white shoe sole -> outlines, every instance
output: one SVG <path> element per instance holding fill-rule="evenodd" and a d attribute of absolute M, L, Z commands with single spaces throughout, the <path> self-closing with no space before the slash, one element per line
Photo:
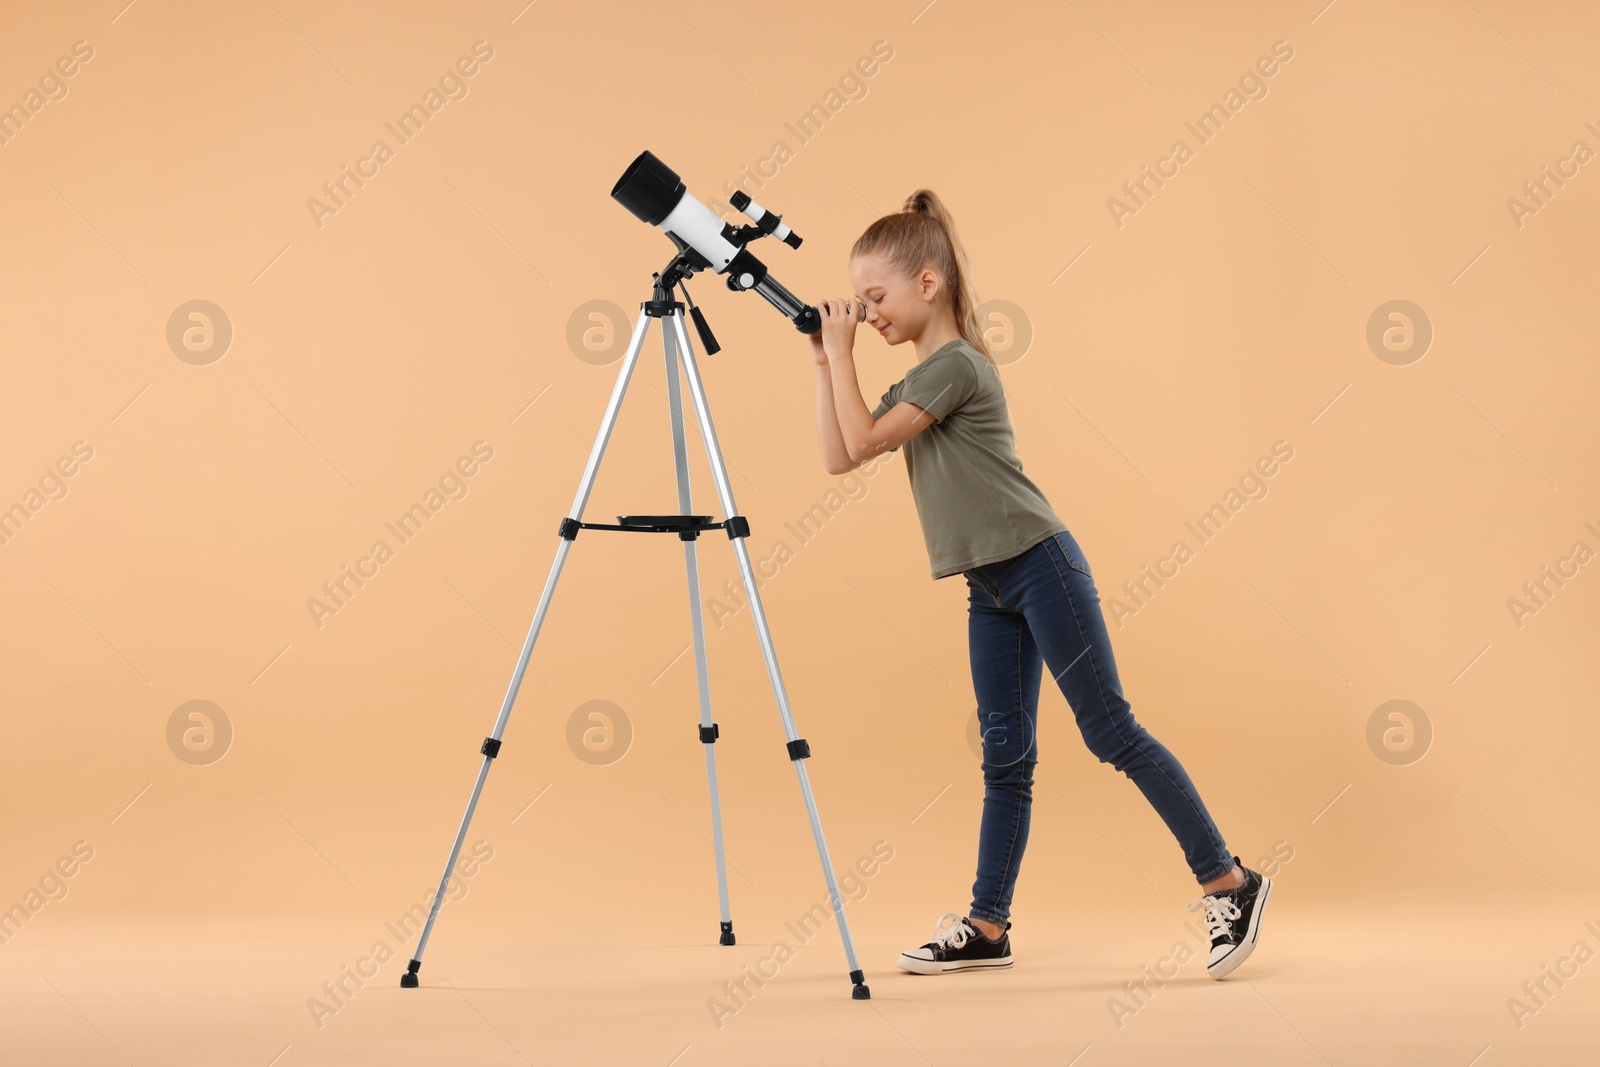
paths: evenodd
<path fill-rule="evenodd" d="M 1207 971 L 1209 976 L 1214 979 L 1219 979 L 1230 973 L 1250 956 L 1258 940 L 1261 919 L 1271 894 L 1273 882 L 1270 878 L 1263 875 L 1262 887 L 1255 905 L 1244 939 L 1228 954 L 1214 964 L 1208 964 Z"/>
<path fill-rule="evenodd" d="M 989 960 L 951 961 L 943 962 L 924 960 L 902 953 L 897 964 L 902 970 L 919 974 L 940 974 L 972 969 L 988 969 L 1009 966 L 1013 963 L 1012 957 Z"/>

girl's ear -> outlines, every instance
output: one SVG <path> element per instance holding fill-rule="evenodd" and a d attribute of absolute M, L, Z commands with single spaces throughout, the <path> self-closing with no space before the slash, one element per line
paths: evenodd
<path fill-rule="evenodd" d="M 939 282 L 938 274 L 930 268 L 925 268 L 920 274 L 918 279 L 919 291 L 923 299 L 931 302 L 937 297 Z"/>

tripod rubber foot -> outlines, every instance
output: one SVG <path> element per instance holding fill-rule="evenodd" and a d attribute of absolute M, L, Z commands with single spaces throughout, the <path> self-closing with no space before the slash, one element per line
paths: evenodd
<path fill-rule="evenodd" d="M 859 1000 L 870 1000 L 870 990 L 865 984 L 864 973 L 860 968 L 849 971 L 849 977 L 853 984 L 852 999 Z"/>
<path fill-rule="evenodd" d="M 420 960 L 413 959 L 408 962 L 408 971 L 402 975 L 400 984 L 402 988 L 418 988 L 418 980 L 417 973 L 421 965 Z"/>
<path fill-rule="evenodd" d="M 730 946 L 735 945 L 735 936 L 732 929 L 732 922 L 721 922 L 721 931 L 719 939 L 719 944 L 726 946 Z"/>

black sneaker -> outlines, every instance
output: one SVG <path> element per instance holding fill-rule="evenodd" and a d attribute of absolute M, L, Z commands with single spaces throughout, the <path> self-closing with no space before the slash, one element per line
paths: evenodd
<path fill-rule="evenodd" d="M 978 930 L 967 918 L 954 913 L 946 913 L 936 922 L 934 939 L 918 948 L 902 952 L 897 963 L 901 969 L 917 974 L 938 974 L 961 970 L 1010 966 L 1013 962 L 1008 933 L 1011 923 L 1007 922 L 998 939 L 992 940 Z"/>
<path fill-rule="evenodd" d="M 1187 906 L 1188 911 L 1203 907 L 1211 941 L 1211 949 L 1207 964 L 1207 972 L 1212 979 L 1220 979 L 1232 971 L 1251 954 L 1258 940 L 1261 918 L 1272 889 L 1272 879 L 1246 867 L 1235 855 L 1234 860 L 1244 874 L 1245 881 L 1237 888 L 1205 895 L 1191 900 Z"/>

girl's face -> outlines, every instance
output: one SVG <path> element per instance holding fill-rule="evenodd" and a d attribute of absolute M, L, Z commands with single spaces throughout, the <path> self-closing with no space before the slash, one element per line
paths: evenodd
<path fill-rule="evenodd" d="M 862 300 L 866 311 L 865 321 L 880 333 L 889 345 L 896 345 L 919 336 L 934 313 L 936 299 L 942 297 L 942 285 L 936 272 L 929 268 L 922 270 L 918 276 L 909 278 L 899 273 L 879 254 L 854 257 L 849 268 L 855 295 Z"/>

